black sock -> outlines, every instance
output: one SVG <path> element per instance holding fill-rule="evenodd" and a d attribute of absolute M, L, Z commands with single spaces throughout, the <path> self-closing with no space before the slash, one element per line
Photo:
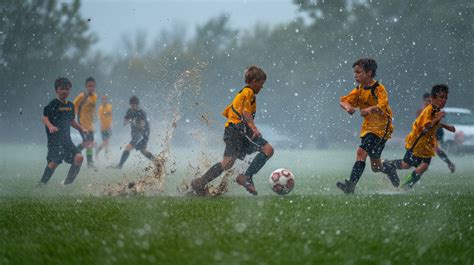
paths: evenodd
<path fill-rule="evenodd" d="M 417 174 L 416 171 L 413 171 L 411 175 L 411 180 L 409 182 L 405 183 L 406 186 L 407 184 L 410 188 L 414 186 L 416 182 L 418 182 L 420 180 L 421 176 L 421 174 Z"/>
<path fill-rule="evenodd" d="M 84 148 L 83 144 L 81 142 L 77 147 L 77 150 L 78 148 L 79 152 L 83 152 L 82 151 Z"/>
<path fill-rule="evenodd" d="M 439 149 L 438 148 L 436 152 L 437 154 L 441 159 L 442 160 L 448 164 L 451 164 L 451 162 L 447 155 L 443 150 Z"/>
<path fill-rule="evenodd" d="M 245 173 L 245 176 L 252 178 L 265 164 L 269 158 L 265 153 L 258 153 L 253 160 L 248 168 Z"/>
<path fill-rule="evenodd" d="M 155 157 L 154 156 L 151 152 L 147 151 L 141 151 L 144 156 L 150 160 L 153 161 Z"/>
<path fill-rule="evenodd" d="M 70 184 L 74 181 L 76 177 L 80 170 L 80 167 L 82 166 L 78 165 L 72 164 L 70 168 L 66 178 L 64 182 L 65 185 Z"/>
<path fill-rule="evenodd" d="M 399 187 L 400 182 L 399 178 L 397 174 L 396 167 L 388 161 L 384 161 L 382 164 L 382 172 L 386 174 L 394 187 Z"/>
<path fill-rule="evenodd" d="M 125 162 L 128 159 L 130 152 L 131 151 L 125 150 L 122 155 L 120 161 L 119 165 L 117 166 L 122 167 Z"/>
<path fill-rule="evenodd" d="M 392 161 L 387 160 L 385 161 L 389 164 L 393 166 L 397 169 L 402 169 L 401 164 L 402 166 L 402 161 L 403 161 L 402 159 L 399 159 L 395 160 L 390 160 Z"/>
<path fill-rule="evenodd" d="M 361 176 L 364 171 L 366 163 L 363 161 L 356 161 L 354 164 L 350 177 L 350 181 L 355 185 L 359 180 Z"/>
<path fill-rule="evenodd" d="M 54 169 L 52 169 L 47 166 L 46 167 L 44 171 L 43 175 L 40 181 L 41 183 L 46 184 L 47 184 L 47 183 L 53 174 L 54 173 Z"/>
<path fill-rule="evenodd" d="M 221 163 L 219 162 L 215 164 L 202 176 L 202 178 L 205 183 L 202 184 L 204 185 L 210 182 L 216 178 L 220 175 L 221 175 L 224 170 Z"/>

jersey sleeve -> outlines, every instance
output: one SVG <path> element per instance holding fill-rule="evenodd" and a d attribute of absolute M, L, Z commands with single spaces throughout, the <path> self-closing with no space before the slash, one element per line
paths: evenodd
<path fill-rule="evenodd" d="M 378 100 L 377 107 L 382 111 L 387 109 L 388 105 L 388 97 L 387 92 L 384 86 L 383 85 L 379 85 L 375 90 L 375 94 L 377 95 Z"/>
<path fill-rule="evenodd" d="M 242 96 L 242 108 L 243 112 L 252 113 L 251 102 L 253 98 L 254 95 L 250 89 L 249 89 L 245 91 L 244 92 Z"/>
<path fill-rule="evenodd" d="M 359 102 L 358 98 L 359 94 L 359 90 L 358 88 L 354 88 L 350 93 L 346 95 L 341 97 L 340 100 L 341 102 L 345 102 L 349 104 L 354 108 L 359 107 Z"/>
<path fill-rule="evenodd" d="M 78 113 L 80 104 L 82 104 L 82 102 L 84 98 L 84 93 L 80 93 L 74 100 L 73 102 L 74 106 L 74 111 L 76 115 Z"/>
<path fill-rule="evenodd" d="M 421 131 L 427 128 L 426 127 L 426 126 L 432 123 L 431 110 L 431 108 L 425 108 L 423 112 L 421 113 L 419 117 L 419 121 L 418 125 L 419 125 Z"/>
<path fill-rule="evenodd" d="M 52 104 L 48 104 L 48 105 L 44 107 L 43 111 L 43 115 L 44 117 L 48 117 L 49 118 L 52 114 L 54 107 L 53 108 Z"/>
<path fill-rule="evenodd" d="M 127 109 L 126 115 L 124 117 L 125 120 L 129 120 L 132 119 L 132 113 L 130 108 L 128 111 Z"/>

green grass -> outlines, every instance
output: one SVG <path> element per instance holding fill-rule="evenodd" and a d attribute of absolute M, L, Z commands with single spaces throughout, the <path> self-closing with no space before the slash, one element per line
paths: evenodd
<path fill-rule="evenodd" d="M 474 264 L 474 184 L 472 156 L 454 157 L 458 165 L 458 172 L 452 176 L 438 159 L 433 160 L 433 166 L 414 191 L 400 194 L 389 189 L 389 181 L 379 175 L 366 172 L 354 196 L 341 195 L 334 187 L 335 180 L 343 179 L 351 167 L 353 151 L 280 152 L 258 177 L 256 184 L 262 196 L 251 197 L 232 183 L 230 192 L 224 196 L 212 199 L 177 196 L 175 190 L 186 170 L 180 168 L 168 181 L 164 195 L 149 197 L 143 196 L 113 197 L 101 196 L 100 191 L 104 184 L 121 180 L 122 175 L 106 169 L 96 173 L 84 169 L 74 186 L 65 188 L 59 185 L 68 167 L 60 168 L 47 187 L 41 189 L 34 187 L 44 166 L 43 158 L 33 149 L 31 161 L 22 167 L 14 156 L 1 157 L 0 187 L 0 264 L 405 264 Z M 271 170 L 280 166 L 289 166 L 297 176 L 297 186 L 290 195 L 281 197 L 272 194 L 265 184 L 266 176 Z M 143 174 L 133 166 L 132 160 L 124 175 L 131 176 Z M 328 157 L 339 166 L 327 166 Z M 397 152 L 386 155 L 396 157 Z"/>

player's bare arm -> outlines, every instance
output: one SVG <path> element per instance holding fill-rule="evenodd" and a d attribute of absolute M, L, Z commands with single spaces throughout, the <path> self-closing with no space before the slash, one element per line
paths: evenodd
<path fill-rule="evenodd" d="M 454 133 L 455 131 L 456 133 L 456 130 L 454 126 L 445 124 L 444 123 L 440 123 L 441 127 L 449 131 Z"/>
<path fill-rule="evenodd" d="M 355 108 L 351 106 L 348 102 L 340 101 L 340 104 L 341 108 L 342 108 L 351 115 L 354 114 L 355 110 Z"/>
<path fill-rule="evenodd" d="M 254 122 L 253 117 L 249 112 L 243 111 L 243 115 L 247 124 L 252 131 L 253 133 L 252 138 L 254 138 L 260 136 L 261 134 L 256 126 Z"/>
<path fill-rule="evenodd" d="M 78 121 L 74 120 L 71 122 L 71 126 L 77 130 L 82 132 L 85 133 L 89 133 L 88 130 L 83 127 L 78 123 L 76 122 Z"/>
<path fill-rule="evenodd" d="M 50 123 L 49 118 L 45 116 L 43 116 L 42 119 L 43 122 L 48 129 L 50 133 L 54 133 L 58 131 L 59 129 Z"/>

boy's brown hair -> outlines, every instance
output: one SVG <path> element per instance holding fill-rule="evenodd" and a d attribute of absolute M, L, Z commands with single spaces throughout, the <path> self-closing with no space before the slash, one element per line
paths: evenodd
<path fill-rule="evenodd" d="M 359 67 L 363 68 L 364 72 L 369 73 L 367 72 L 371 71 L 371 77 L 375 77 L 376 76 L 377 64 L 375 60 L 371 58 L 362 58 L 353 63 L 352 68 L 356 67 L 354 66 L 361 66 Z"/>
<path fill-rule="evenodd" d="M 265 72 L 259 67 L 254 65 L 252 65 L 247 68 L 244 73 L 245 81 L 246 84 L 248 84 L 252 81 L 254 80 L 259 81 L 266 80 L 267 76 Z"/>

